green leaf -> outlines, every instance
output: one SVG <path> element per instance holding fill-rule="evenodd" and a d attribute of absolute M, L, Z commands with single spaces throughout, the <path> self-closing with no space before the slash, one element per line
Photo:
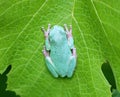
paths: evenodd
<path fill-rule="evenodd" d="M 0 61 L 0 73 L 4 72 L 5 68 L 10 64 L 12 65 L 12 69 L 8 75 L 8 79 L 7 84 L 8 82 L 7 90 L 15 91 L 17 95 L 20 95 L 20 97 L 111 97 L 112 95 L 110 91 L 110 86 L 103 74 L 101 70 L 101 66 L 107 59 L 111 65 L 116 80 L 117 88 L 120 91 L 120 72 L 119 74 L 120 66 L 120 37 L 120 5 L 120 0 L 111 0 L 113 1 L 105 0 L 0 0 Z M 42 52 L 43 47 L 44 43 L 44 38 L 43 34 L 40 29 L 43 26 L 47 27 L 48 23 L 50 23 L 53 25 L 57 24 L 63 26 L 64 23 L 68 24 L 72 24 L 73 28 L 73 34 L 75 42 L 75 45 L 77 49 L 77 55 L 78 57 L 77 62 L 77 66 L 74 75 L 71 79 L 65 78 L 53 78 L 49 72 L 46 67 L 44 58 Z"/>

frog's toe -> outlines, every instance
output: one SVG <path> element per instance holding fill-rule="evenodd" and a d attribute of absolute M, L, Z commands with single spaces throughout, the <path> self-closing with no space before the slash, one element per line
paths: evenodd
<path fill-rule="evenodd" d="M 69 32 L 68 29 L 67 24 L 64 24 L 64 27 L 67 33 Z"/>
<path fill-rule="evenodd" d="M 64 24 L 64 27 L 68 26 L 66 25 L 68 24 Z"/>
<path fill-rule="evenodd" d="M 45 33 L 46 31 L 44 27 L 41 27 L 42 32 Z"/>
<path fill-rule="evenodd" d="M 72 33 L 72 25 L 70 25 L 70 31 L 68 32 Z"/>
<path fill-rule="evenodd" d="M 47 32 L 50 33 L 51 24 L 48 24 L 48 27 Z"/>

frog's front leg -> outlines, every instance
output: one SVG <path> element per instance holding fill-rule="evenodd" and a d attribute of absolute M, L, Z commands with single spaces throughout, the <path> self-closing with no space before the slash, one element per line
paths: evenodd
<path fill-rule="evenodd" d="M 57 69 L 56 68 L 49 55 L 49 51 L 47 51 L 44 47 L 43 54 L 44 54 L 47 67 L 54 77 L 58 77 Z"/>
<path fill-rule="evenodd" d="M 42 29 L 42 30 L 44 34 L 45 38 L 45 44 L 46 50 L 50 50 L 50 48 L 49 37 L 48 37 L 50 32 L 50 28 L 51 26 L 52 25 L 48 24 L 48 27 L 47 32 L 44 28 L 43 26 Z"/>
<path fill-rule="evenodd" d="M 64 24 L 64 26 L 65 28 L 68 41 L 68 46 L 69 44 L 70 49 L 74 48 L 74 42 L 72 34 L 72 25 L 70 25 L 70 29 L 68 31 L 68 28 L 66 24 Z"/>

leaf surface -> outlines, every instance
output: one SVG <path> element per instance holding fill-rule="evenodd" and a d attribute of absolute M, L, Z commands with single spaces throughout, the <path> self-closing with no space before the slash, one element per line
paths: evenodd
<path fill-rule="evenodd" d="M 46 0 L 0 0 L 0 61 L 0 72 L 3 72 L 6 67 L 10 64 L 12 64 L 12 69 L 8 76 L 8 85 L 7 89 L 14 91 L 21 97 L 111 97 L 110 86 L 103 74 L 101 70 L 101 65 L 107 60 L 109 61 L 113 71 L 115 77 L 118 90 L 120 90 L 120 72 L 119 74 L 120 66 L 120 37 L 120 5 L 120 0 L 113 0 L 110 2 L 107 0 Z M 74 75 L 71 79 L 67 78 L 53 78 L 49 72 L 46 67 L 44 58 L 42 52 L 43 47 L 44 43 L 44 38 L 43 34 L 40 29 L 42 26 L 46 27 L 50 22 L 53 26 L 57 24 L 63 26 L 64 23 L 68 24 L 72 24 L 73 28 L 73 35 L 75 42 L 75 46 L 77 50 L 77 66 Z"/>

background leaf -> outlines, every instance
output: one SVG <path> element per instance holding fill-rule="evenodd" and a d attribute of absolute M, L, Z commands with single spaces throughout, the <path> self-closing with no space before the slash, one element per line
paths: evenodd
<path fill-rule="evenodd" d="M 119 74 L 120 66 L 120 60 L 119 62 L 120 56 L 120 24 L 120 1 L 118 0 L 67 0 L 7 0 L 0 0 L 0 61 L 0 73 L 10 64 L 12 64 L 12 69 L 8 76 L 8 89 L 15 92 L 22 97 L 111 97 L 110 88 L 109 84 L 102 73 L 101 66 L 107 59 L 110 63 L 115 77 L 118 90 L 120 90 L 120 72 Z M 65 78 L 53 78 L 47 69 L 45 63 L 44 58 L 41 52 L 44 44 L 44 39 L 43 34 L 39 28 L 43 26 L 47 27 L 48 23 L 55 25 L 57 24 L 63 26 L 64 23 L 68 24 L 72 24 L 73 28 L 73 34 L 78 57 L 77 62 L 77 67 L 75 71 L 74 75 L 71 79 Z"/>

